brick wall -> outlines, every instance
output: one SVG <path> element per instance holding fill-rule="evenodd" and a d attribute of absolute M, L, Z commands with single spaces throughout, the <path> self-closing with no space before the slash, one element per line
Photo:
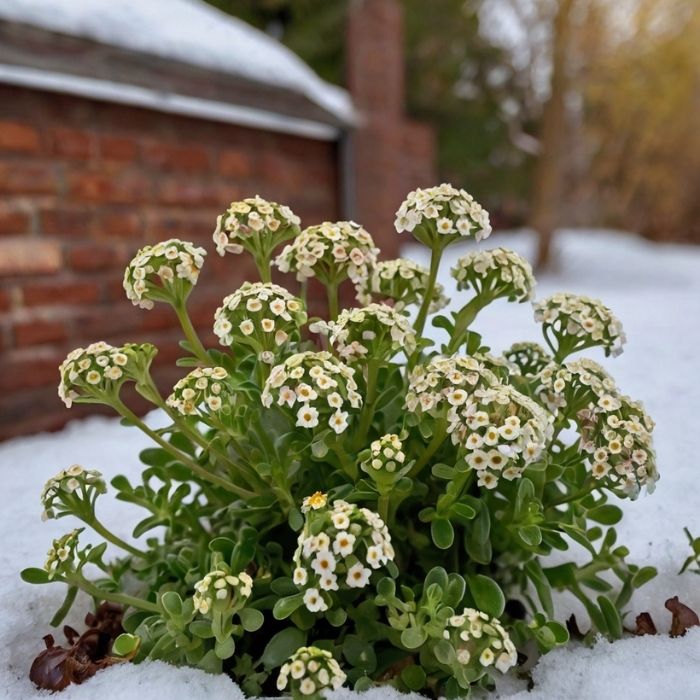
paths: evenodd
<path fill-rule="evenodd" d="M 0 85 L 0 356 L 0 439 L 17 434 L 57 428 L 78 415 L 96 412 L 94 407 L 65 408 L 56 396 L 57 366 L 71 348 L 101 339 L 113 343 L 151 341 L 158 345 L 157 375 L 165 391 L 182 370 L 165 370 L 180 355 L 178 330 L 170 308 L 158 305 L 151 312 L 135 308 L 126 300 L 121 284 L 124 266 L 140 245 L 176 236 L 205 246 L 209 252 L 200 282 L 190 298 L 194 322 L 211 341 L 212 313 L 224 295 L 234 290 L 253 271 L 245 256 L 218 258 L 211 240 L 216 215 L 233 199 L 256 194 L 289 204 L 308 224 L 339 217 L 337 150 L 336 144 L 207 122 Z"/>
<path fill-rule="evenodd" d="M 404 112 L 405 100 L 405 69 L 403 39 L 403 11 L 399 0 L 351 0 L 347 30 L 347 85 L 363 118 L 362 128 L 353 134 L 355 190 L 357 194 L 357 218 L 377 237 L 382 237 L 385 242 L 384 251 L 388 256 L 396 256 L 402 239 L 393 234 L 394 213 L 409 190 L 437 184 L 434 132 L 431 128 L 407 118 Z"/>
<path fill-rule="evenodd" d="M 0 440 L 14 435 L 60 428 L 66 421 L 101 409 L 89 405 L 65 409 L 56 395 L 57 367 L 70 349 L 98 340 L 114 343 L 151 341 L 161 349 L 155 363 L 155 375 L 164 393 L 182 373 L 173 363 L 182 353 L 177 344 L 181 335 L 170 308 L 159 305 L 149 312 L 135 308 L 126 300 L 122 287 L 123 267 L 141 245 L 171 237 L 194 241 L 210 251 L 190 304 L 193 319 L 205 341 L 216 346 L 211 330 L 213 313 L 222 298 L 255 272 L 246 256 L 221 258 L 214 253 L 211 237 L 217 215 L 231 200 L 255 194 L 290 205 L 306 225 L 343 216 L 340 200 L 342 162 L 337 144 L 164 114 L 51 93 L 0 85 L 0 392 Z M 354 200 L 353 217 L 369 230 L 387 258 L 397 255 L 401 239 L 393 230 L 394 212 L 409 189 L 436 184 L 433 131 L 404 116 L 403 13 L 399 0 L 351 0 L 348 20 L 347 83 L 363 119 L 351 138 Z M 344 300 L 352 302 L 351 290 L 345 289 Z"/>

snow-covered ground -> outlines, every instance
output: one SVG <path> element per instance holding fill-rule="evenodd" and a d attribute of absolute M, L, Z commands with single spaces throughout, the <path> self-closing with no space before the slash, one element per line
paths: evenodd
<path fill-rule="evenodd" d="M 667 631 L 671 617 L 662 604 L 673 595 L 700 611 L 700 577 L 676 574 L 688 551 L 683 526 L 700 536 L 700 497 L 698 487 L 700 460 L 695 415 L 700 399 L 700 249 L 680 246 L 655 246 L 630 235 L 607 232 L 577 231 L 563 234 L 558 241 L 559 271 L 541 279 L 537 297 L 566 289 L 601 298 L 621 318 L 629 339 L 622 357 L 606 361 L 596 349 L 588 353 L 608 368 L 626 393 L 642 400 L 657 423 L 655 437 L 661 479 L 654 494 L 622 504 L 627 516 L 618 528 L 621 540 L 630 547 L 632 561 L 657 566 L 660 575 L 634 597 L 627 620 L 629 626 L 640 611 L 650 611 L 660 631 Z M 0 471 L 4 476 L 2 521 L 3 546 L 0 550 L 0 593 L 5 602 L 0 620 L 0 647 L 5 651 L 0 667 L 0 696 L 13 700 L 47 697 L 33 688 L 27 677 L 29 660 L 42 648 L 41 636 L 49 631 L 48 621 L 63 596 L 59 586 L 30 586 L 19 581 L 18 573 L 23 567 L 41 565 L 51 540 L 69 528 L 68 520 L 41 523 L 38 496 L 45 479 L 75 461 L 100 470 L 109 478 L 118 473 L 137 474 L 137 454 L 148 442 L 137 432 L 130 433 L 112 420 L 94 418 L 72 423 L 62 433 L 18 439 L 0 445 Z M 615 643 L 600 642 L 593 648 L 567 648 L 548 655 L 534 669 L 535 690 L 527 694 L 522 683 L 508 680 L 499 686 L 502 697 L 539 700 L 619 698 L 624 695 L 640 700 L 670 696 L 683 699 L 700 697 L 700 628 L 677 640 L 664 637 L 629 638 Z M 240 691 L 225 678 L 153 663 L 108 669 L 84 685 L 71 687 L 62 693 L 63 700 L 85 700 L 98 697 L 120 700 L 242 698 Z M 496 302 L 478 318 L 475 327 L 496 352 L 518 340 L 540 340 L 530 306 Z M 122 537 L 129 538 L 133 512 L 129 505 L 103 498 L 101 515 Z M 495 235 L 487 244 L 511 246 L 529 257 L 534 243 L 528 234 Z M 457 246 L 449 250 L 442 279 L 450 294 L 455 291 L 446 270 L 465 249 Z M 562 597 L 558 602 L 561 619 L 573 611 L 584 619 L 575 603 Z M 367 693 L 367 700 L 396 697 L 384 689 Z M 423 260 L 422 249 L 409 245 L 405 255 Z M 69 621 L 79 626 L 81 614 L 74 614 Z M 339 699 L 351 695 L 343 690 L 332 697 Z"/>

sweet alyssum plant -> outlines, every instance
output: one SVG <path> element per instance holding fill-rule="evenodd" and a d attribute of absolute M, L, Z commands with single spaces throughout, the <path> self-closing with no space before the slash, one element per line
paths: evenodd
<path fill-rule="evenodd" d="M 595 348 L 616 356 L 625 341 L 619 321 L 599 300 L 563 293 L 534 303 L 546 346 L 517 342 L 501 356 L 493 356 L 471 325 L 493 300 L 529 301 L 535 283 L 529 263 L 508 249 L 476 250 L 459 259 L 451 272 L 461 293 L 452 316 L 436 315 L 448 302 L 436 278 L 445 248 L 466 239 L 484 240 L 491 232 L 487 213 L 465 191 L 445 185 L 410 193 L 396 215 L 396 230 L 410 232 L 432 252 L 429 269 L 405 259 L 382 261 L 369 233 L 353 222 L 324 223 L 301 231 L 298 218 L 286 207 L 256 197 L 233 203 L 218 219 L 214 239 L 218 253 L 252 254 L 262 281 L 247 282 L 224 298 L 212 322 L 221 347 L 205 349 L 188 318 L 186 304 L 205 260 L 205 250 L 177 239 L 141 249 L 125 271 L 124 287 L 131 302 L 148 310 L 156 303 L 170 304 L 182 323 L 185 374 L 164 398 L 148 372 L 157 348 L 147 344 L 113 347 L 103 342 L 73 351 L 61 366 L 59 392 L 65 403 L 105 403 L 155 442 L 141 454 L 142 479 L 113 478 L 110 490 L 142 515 L 132 531 L 139 544 L 123 541 L 99 517 L 98 501 L 109 490 L 98 471 L 73 465 L 50 480 L 41 495 L 45 518 L 75 518 L 83 524 L 52 544 L 45 567 L 23 571 L 25 581 L 67 585 L 67 600 L 52 622 L 58 625 L 80 589 L 95 599 L 123 605 L 125 630 L 113 652 L 227 673 L 252 695 L 280 691 L 298 697 L 317 697 L 344 684 L 360 690 L 381 684 L 451 697 L 468 696 L 474 684 L 487 688 L 526 657 L 568 642 L 567 628 L 554 618 L 552 590 L 567 591 L 584 603 L 594 633 L 619 638 L 631 593 L 656 573 L 627 562 L 628 550 L 615 539 L 621 511 L 612 501 L 652 489 L 657 477 L 649 417 L 594 360 L 570 355 Z M 170 425 L 158 431 L 147 426 L 121 399 L 126 382 L 168 416 Z M 327 319 L 308 319 L 303 295 L 310 277 L 326 287 L 330 314 Z M 302 282 L 300 295 L 270 282 L 272 265 Z M 354 284 L 360 307 L 339 310 L 339 287 Z M 429 315 L 443 338 L 438 346 L 423 333 Z M 95 547 L 79 542 L 84 526 L 105 540 Z"/>

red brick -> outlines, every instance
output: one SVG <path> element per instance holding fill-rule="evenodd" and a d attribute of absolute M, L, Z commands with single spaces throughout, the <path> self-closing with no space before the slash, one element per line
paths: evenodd
<path fill-rule="evenodd" d="M 252 173 L 253 169 L 252 161 L 249 155 L 241 151 L 229 149 L 224 151 L 219 155 L 218 168 L 219 172 L 226 177 L 241 178 L 249 177 Z"/>
<path fill-rule="evenodd" d="M 0 124 L 0 150 L 21 152 L 28 153 L 36 153 L 40 151 L 41 147 L 41 141 L 39 132 L 33 127 L 23 123 L 18 122 L 2 121 Z"/>
<path fill-rule="evenodd" d="M 42 233 L 53 236 L 86 237 L 90 235 L 93 216 L 91 211 L 83 207 L 56 206 L 40 210 L 40 229 Z"/>
<path fill-rule="evenodd" d="M 9 290 L 4 289 L 0 289 L 0 311 L 8 311 L 12 304 L 12 297 Z"/>
<path fill-rule="evenodd" d="M 68 253 L 67 258 L 68 264 L 75 270 L 83 272 L 103 270 L 116 267 L 123 267 L 126 261 L 126 258 L 123 252 L 114 246 L 105 246 L 94 244 L 85 244 L 72 247 Z"/>
<path fill-rule="evenodd" d="M 200 146 L 171 144 L 155 142 L 149 142 L 143 146 L 143 159 L 146 164 L 165 170 L 183 170 L 193 172 L 201 172 L 209 169 L 210 159 L 208 151 Z"/>
<path fill-rule="evenodd" d="M 29 214 L 24 210 L 10 204 L 6 204 L 0 203 L 0 235 L 15 235 L 29 233 L 31 222 Z"/>
<path fill-rule="evenodd" d="M 5 358 L 3 362 L 3 371 L 0 375 L 0 391 L 12 391 L 45 385 L 58 385 L 58 367 L 65 357 L 66 353 L 62 353 L 46 348 L 32 348 L 25 351 L 13 352 L 10 357 Z"/>
<path fill-rule="evenodd" d="M 0 277 L 33 274 L 52 274 L 57 272 L 62 266 L 60 245 L 53 241 L 24 238 L 9 238 L 0 241 Z"/>
<path fill-rule="evenodd" d="M 133 171 L 114 174 L 91 171 L 80 171 L 71 175 L 69 179 L 68 191 L 71 198 L 80 201 L 123 203 L 129 204 L 147 201 L 151 198 L 151 184 L 150 179 L 141 173 Z"/>
<path fill-rule="evenodd" d="M 93 303 L 99 300 L 100 288 L 98 284 L 93 282 L 67 282 L 46 283 L 27 285 L 22 290 L 22 298 L 24 305 L 28 307 L 61 305 L 68 304 L 73 305 Z"/>
<path fill-rule="evenodd" d="M 189 178 L 185 179 L 167 178 L 161 178 L 157 185 L 158 201 L 165 204 L 177 206 L 212 206 L 221 204 L 215 183 Z"/>
<path fill-rule="evenodd" d="M 99 139 L 99 146 L 101 157 L 106 160 L 123 161 L 132 161 L 136 160 L 138 152 L 138 145 L 134 138 L 123 136 L 101 136 Z"/>
<path fill-rule="evenodd" d="M 129 210 L 109 211 L 102 211 L 99 215 L 97 225 L 97 229 L 100 234 L 112 237 L 123 238 L 141 237 L 143 230 L 141 218 L 135 211 L 128 209 Z"/>
<path fill-rule="evenodd" d="M 16 346 L 21 347 L 51 343 L 61 342 L 67 339 L 66 329 L 64 323 L 53 321 L 37 320 L 15 324 L 13 331 Z"/>
<path fill-rule="evenodd" d="M 95 154 L 96 144 L 94 135 L 88 132 L 82 130 L 63 127 L 58 127 L 51 130 L 50 134 L 51 144 L 51 152 L 57 155 L 65 157 L 69 159 L 86 160 Z"/>
<path fill-rule="evenodd" d="M 57 192 L 60 186 L 59 172 L 53 163 L 34 163 L 23 161 L 2 161 L 0 165 L 0 193 L 19 194 L 25 195 L 32 194 L 47 194 Z"/>

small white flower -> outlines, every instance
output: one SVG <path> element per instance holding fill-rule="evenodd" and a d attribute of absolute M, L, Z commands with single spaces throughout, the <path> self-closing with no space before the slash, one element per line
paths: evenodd
<path fill-rule="evenodd" d="M 357 537 L 353 534 L 348 532 L 339 532 L 336 536 L 333 543 L 333 550 L 338 556 L 346 557 L 352 554 L 354 545 Z"/>
<path fill-rule="evenodd" d="M 351 588 L 364 588 L 369 582 L 371 574 L 371 570 L 364 567 L 361 563 L 357 563 L 348 569 L 346 580 L 346 584 Z"/>
<path fill-rule="evenodd" d="M 304 604 L 310 612 L 321 612 L 326 611 L 328 607 L 317 588 L 308 588 L 304 594 L 303 599 Z"/>
<path fill-rule="evenodd" d="M 319 423 L 318 416 L 318 410 L 313 407 L 304 405 L 297 411 L 297 420 L 296 425 L 297 427 L 312 428 L 316 427 Z"/>

